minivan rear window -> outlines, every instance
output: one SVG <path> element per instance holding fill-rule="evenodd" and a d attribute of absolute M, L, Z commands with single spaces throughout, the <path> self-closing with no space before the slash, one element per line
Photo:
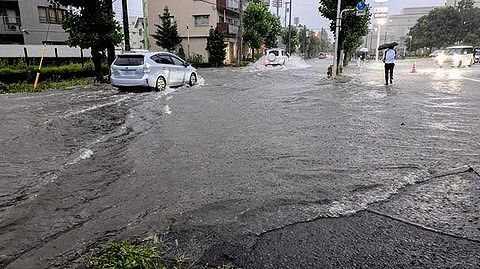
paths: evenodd
<path fill-rule="evenodd" d="M 142 55 L 119 55 L 115 61 L 114 64 L 118 66 L 136 66 L 143 65 L 144 63 L 144 56 Z"/>
<path fill-rule="evenodd" d="M 275 56 L 279 56 L 279 51 L 275 50 L 273 50 L 268 53 L 270 54 L 271 53 L 275 55 Z"/>

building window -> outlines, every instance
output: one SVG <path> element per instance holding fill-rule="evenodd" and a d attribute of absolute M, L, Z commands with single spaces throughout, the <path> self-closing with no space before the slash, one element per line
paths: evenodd
<path fill-rule="evenodd" d="M 209 15 L 194 15 L 194 23 L 195 27 L 202 27 L 209 26 Z"/>
<path fill-rule="evenodd" d="M 39 6 L 38 8 L 39 18 L 39 22 L 44 23 L 61 24 L 65 15 L 66 11 L 62 9 L 55 8 L 49 7 L 43 7 Z"/>

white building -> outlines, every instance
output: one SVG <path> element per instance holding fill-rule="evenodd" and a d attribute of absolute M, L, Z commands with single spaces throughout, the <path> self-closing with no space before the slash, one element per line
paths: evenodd
<path fill-rule="evenodd" d="M 426 7 L 406 8 L 402 9 L 401 14 L 391 15 L 386 19 L 384 24 L 380 28 L 380 44 L 394 42 L 396 42 L 400 45 L 396 48 L 398 53 L 404 54 L 406 51 L 406 44 L 410 41 L 407 36 L 410 30 L 422 16 L 428 15 L 430 11 L 436 8 L 441 8 L 439 7 L 433 6 L 431 7 Z M 378 31 L 378 27 L 374 24 L 368 35 L 366 36 L 365 45 L 371 53 L 375 51 L 377 45 Z"/>
<path fill-rule="evenodd" d="M 135 17 L 131 16 L 133 17 L 129 17 L 129 29 L 130 45 L 131 49 L 144 49 L 145 47 L 144 42 L 145 36 L 143 24 L 144 23 L 144 19 L 140 17 Z M 125 46 L 123 41 L 117 48 L 117 50 L 123 50 Z M 123 24 L 124 23 L 120 22 L 121 27 L 122 27 L 121 31 L 123 34 Z"/>

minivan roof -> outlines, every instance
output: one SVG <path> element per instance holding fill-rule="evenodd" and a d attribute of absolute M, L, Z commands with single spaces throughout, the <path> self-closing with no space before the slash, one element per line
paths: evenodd
<path fill-rule="evenodd" d="M 473 46 L 452 46 L 450 47 L 445 48 L 448 49 L 454 49 L 469 48 L 473 48 Z"/>
<path fill-rule="evenodd" d="M 120 54 L 117 55 L 120 56 L 136 55 L 143 56 L 151 56 L 160 53 L 166 54 L 170 54 L 175 55 L 171 53 L 166 51 L 158 51 L 152 52 L 148 51 L 142 52 L 137 51 L 133 51 L 131 52 L 124 52 Z"/>

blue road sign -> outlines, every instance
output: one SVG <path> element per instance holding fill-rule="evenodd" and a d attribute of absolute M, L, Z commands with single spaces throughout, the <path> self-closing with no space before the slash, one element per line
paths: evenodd
<path fill-rule="evenodd" d="M 367 8 L 367 4 L 363 1 L 361 1 L 357 3 L 356 8 L 357 11 L 363 11 Z"/>

